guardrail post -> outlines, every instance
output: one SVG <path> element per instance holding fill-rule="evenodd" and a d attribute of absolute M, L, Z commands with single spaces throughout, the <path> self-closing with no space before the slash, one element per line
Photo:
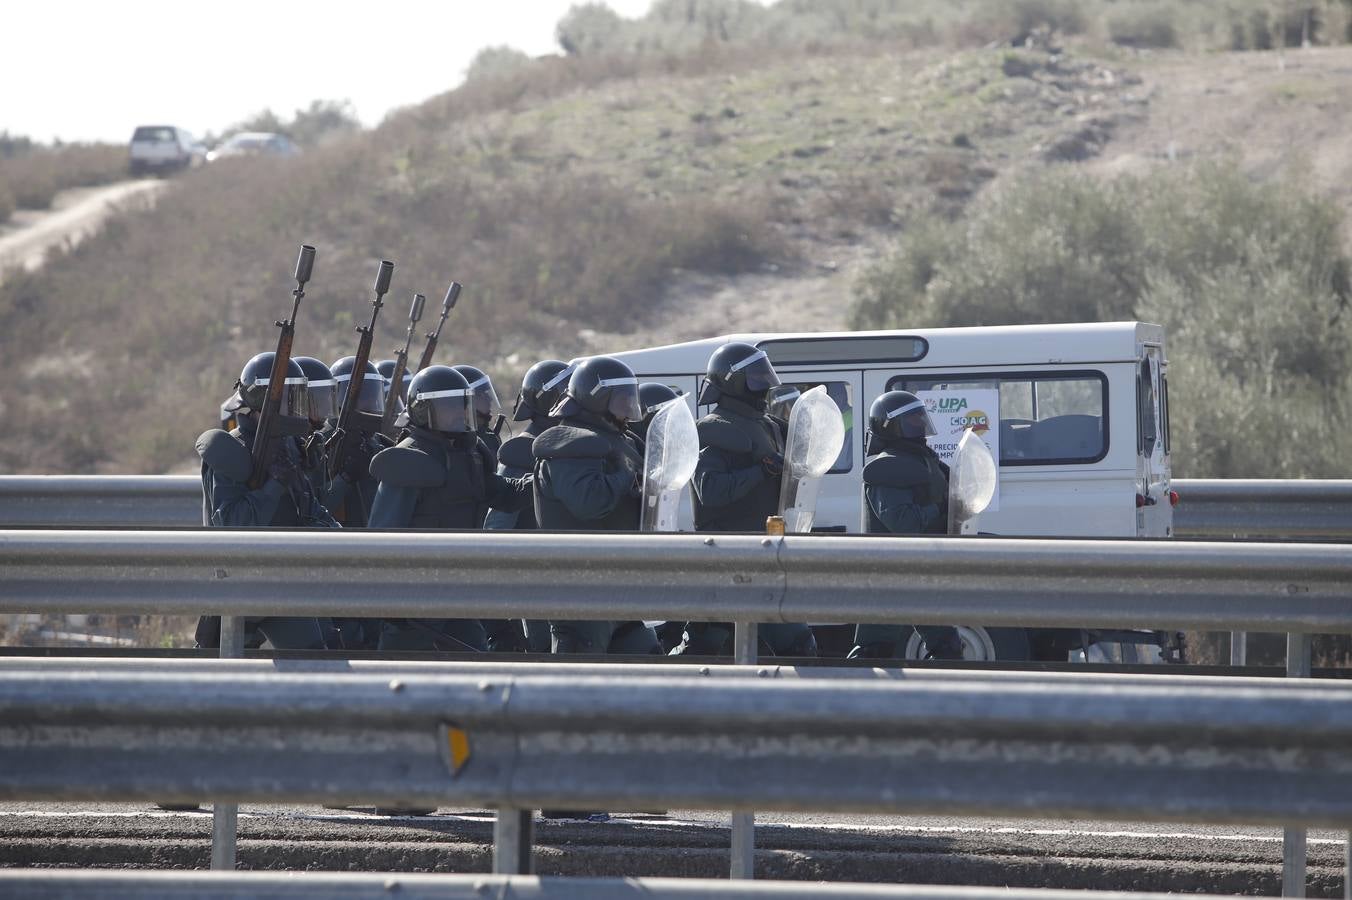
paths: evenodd
<path fill-rule="evenodd" d="M 1305 829 L 1286 828 L 1283 832 L 1283 866 L 1282 897 L 1306 897 L 1307 833 Z M 1287 633 L 1287 657 L 1286 676 L 1293 678 L 1308 678 L 1311 674 L 1312 636 L 1307 633 Z"/>
<path fill-rule="evenodd" d="M 216 870 L 232 870 L 236 869 L 237 846 L 238 804 L 214 802 L 213 809 L 211 869 Z M 221 616 L 219 658 L 242 658 L 244 639 L 244 618 L 237 616 Z"/>
<path fill-rule="evenodd" d="M 1344 896 L 1345 900 L 1352 900 L 1352 830 L 1349 830 L 1346 836 L 1344 878 Z"/>
<path fill-rule="evenodd" d="M 507 807 L 498 808 L 495 816 L 494 837 L 493 874 L 512 875 L 532 875 L 533 811 Z"/>
<path fill-rule="evenodd" d="M 1230 636 L 1230 665 L 1234 667 L 1241 667 L 1247 665 L 1247 631 L 1231 631 Z"/>
<path fill-rule="evenodd" d="M 754 828 L 755 812 L 733 812 L 731 818 L 731 856 L 730 879 L 754 879 L 754 863 L 755 851 Z M 741 665 L 755 665 L 758 661 L 758 623 L 737 622 L 734 626 L 734 663 Z"/>

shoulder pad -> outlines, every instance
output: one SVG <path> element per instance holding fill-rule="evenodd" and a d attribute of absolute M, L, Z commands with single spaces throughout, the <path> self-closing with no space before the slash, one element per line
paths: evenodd
<path fill-rule="evenodd" d="M 371 460 L 370 475 L 382 483 L 388 483 L 396 487 L 436 487 L 444 482 L 446 473 L 441 462 L 422 450 L 400 445 L 379 451 Z"/>
<path fill-rule="evenodd" d="M 587 458 L 602 459 L 612 455 L 612 445 L 607 439 L 591 431 L 566 425 L 560 425 L 549 428 L 533 441 L 532 448 L 534 457 L 541 459 Z"/>
<path fill-rule="evenodd" d="M 500 464 L 509 468 L 526 471 L 530 471 L 534 464 L 534 454 L 532 448 L 534 437 L 527 435 L 521 435 L 512 438 L 503 444 L 498 453 L 498 460 Z"/>
<path fill-rule="evenodd" d="M 247 482 L 252 472 L 252 455 L 250 451 L 238 437 L 221 429 L 212 429 L 200 434 L 195 443 L 195 447 L 204 462 L 209 468 L 225 477 L 238 482 Z"/>
<path fill-rule="evenodd" d="M 896 456 L 883 452 L 867 461 L 863 470 L 863 479 L 866 485 L 875 485 L 902 488 L 922 483 L 928 480 L 927 470 L 912 459 Z"/>
<path fill-rule="evenodd" d="M 712 447 L 734 453 L 750 453 L 752 449 L 751 437 L 734 424 L 721 417 L 710 415 L 699 420 L 697 427 L 700 445 Z"/>

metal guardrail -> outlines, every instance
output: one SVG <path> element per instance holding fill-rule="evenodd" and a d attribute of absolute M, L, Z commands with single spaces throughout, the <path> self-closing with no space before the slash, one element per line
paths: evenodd
<path fill-rule="evenodd" d="M 1180 494 L 1180 503 L 1174 512 L 1175 534 L 1186 537 L 1215 538 L 1277 538 L 1291 540 L 1352 540 L 1352 480 L 1310 479 L 1178 479 L 1171 486 Z"/>
<path fill-rule="evenodd" d="M 1352 632 L 1352 547 L 1341 545 L 1199 543 L 1006 539 L 955 541 L 935 538 L 813 535 L 770 539 L 750 535 L 350 532 L 206 529 L 191 532 L 0 530 L 0 612 L 269 615 L 352 615 L 574 619 L 659 618 L 686 620 L 972 623 L 994 626 L 1140 627 L 1285 632 Z"/>
<path fill-rule="evenodd" d="M 777 882 L 742 882 L 701 879 L 648 878 L 620 879 L 460 875 L 386 875 L 366 873 L 158 872 L 0 870 L 0 895 L 46 900 L 97 895 L 154 900 L 161 898 L 331 898 L 342 900 L 488 900 L 686 900 L 722 897 L 734 900 L 993 900 L 1176 900 L 1176 895 L 979 888 Z M 1196 900 L 1220 900 L 1202 895 L 1191 895 Z"/>
<path fill-rule="evenodd" d="M 1180 493 L 1181 502 L 1174 512 L 1177 536 L 1207 538 L 1254 537 L 1283 539 L 1352 540 L 1352 480 L 1244 479 L 1176 479 L 1171 486 Z M 149 528 L 201 525 L 201 484 L 197 476 L 0 476 L 0 528 L 43 526 L 128 526 Z"/>
<path fill-rule="evenodd" d="M 591 676 L 259 673 L 206 660 L 165 674 L 89 664 L 81 671 L 6 672 L 0 683 L 0 797 L 17 800 L 88 800 L 362 802 L 407 806 L 432 802 L 500 808 L 683 808 L 967 814 L 1347 827 L 1352 809 L 1352 685 L 1338 682 L 1160 676 L 1148 679 L 1101 675 L 881 679 L 877 680 L 698 678 Z"/>
<path fill-rule="evenodd" d="M 116 527 L 122 526 L 149 527 L 202 526 L 201 479 L 193 476 L 0 476 L 0 527 L 71 526 Z"/>

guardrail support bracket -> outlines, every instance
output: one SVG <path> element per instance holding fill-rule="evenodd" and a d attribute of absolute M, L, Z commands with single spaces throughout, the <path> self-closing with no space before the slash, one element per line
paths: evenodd
<path fill-rule="evenodd" d="M 508 875 L 532 875 L 533 811 L 507 807 L 497 809 L 494 826 L 493 874 Z"/>

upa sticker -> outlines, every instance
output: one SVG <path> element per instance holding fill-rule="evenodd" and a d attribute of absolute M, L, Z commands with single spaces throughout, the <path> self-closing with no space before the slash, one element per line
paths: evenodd
<path fill-rule="evenodd" d="M 937 434 L 928 439 L 930 446 L 945 464 L 951 464 L 964 431 L 971 430 L 986 444 L 997 463 L 1000 459 L 999 436 L 999 392 L 996 388 L 964 389 L 931 389 L 916 392 L 917 397 L 923 401 Z M 999 508 L 999 485 L 987 509 L 993 511 Z"/>

